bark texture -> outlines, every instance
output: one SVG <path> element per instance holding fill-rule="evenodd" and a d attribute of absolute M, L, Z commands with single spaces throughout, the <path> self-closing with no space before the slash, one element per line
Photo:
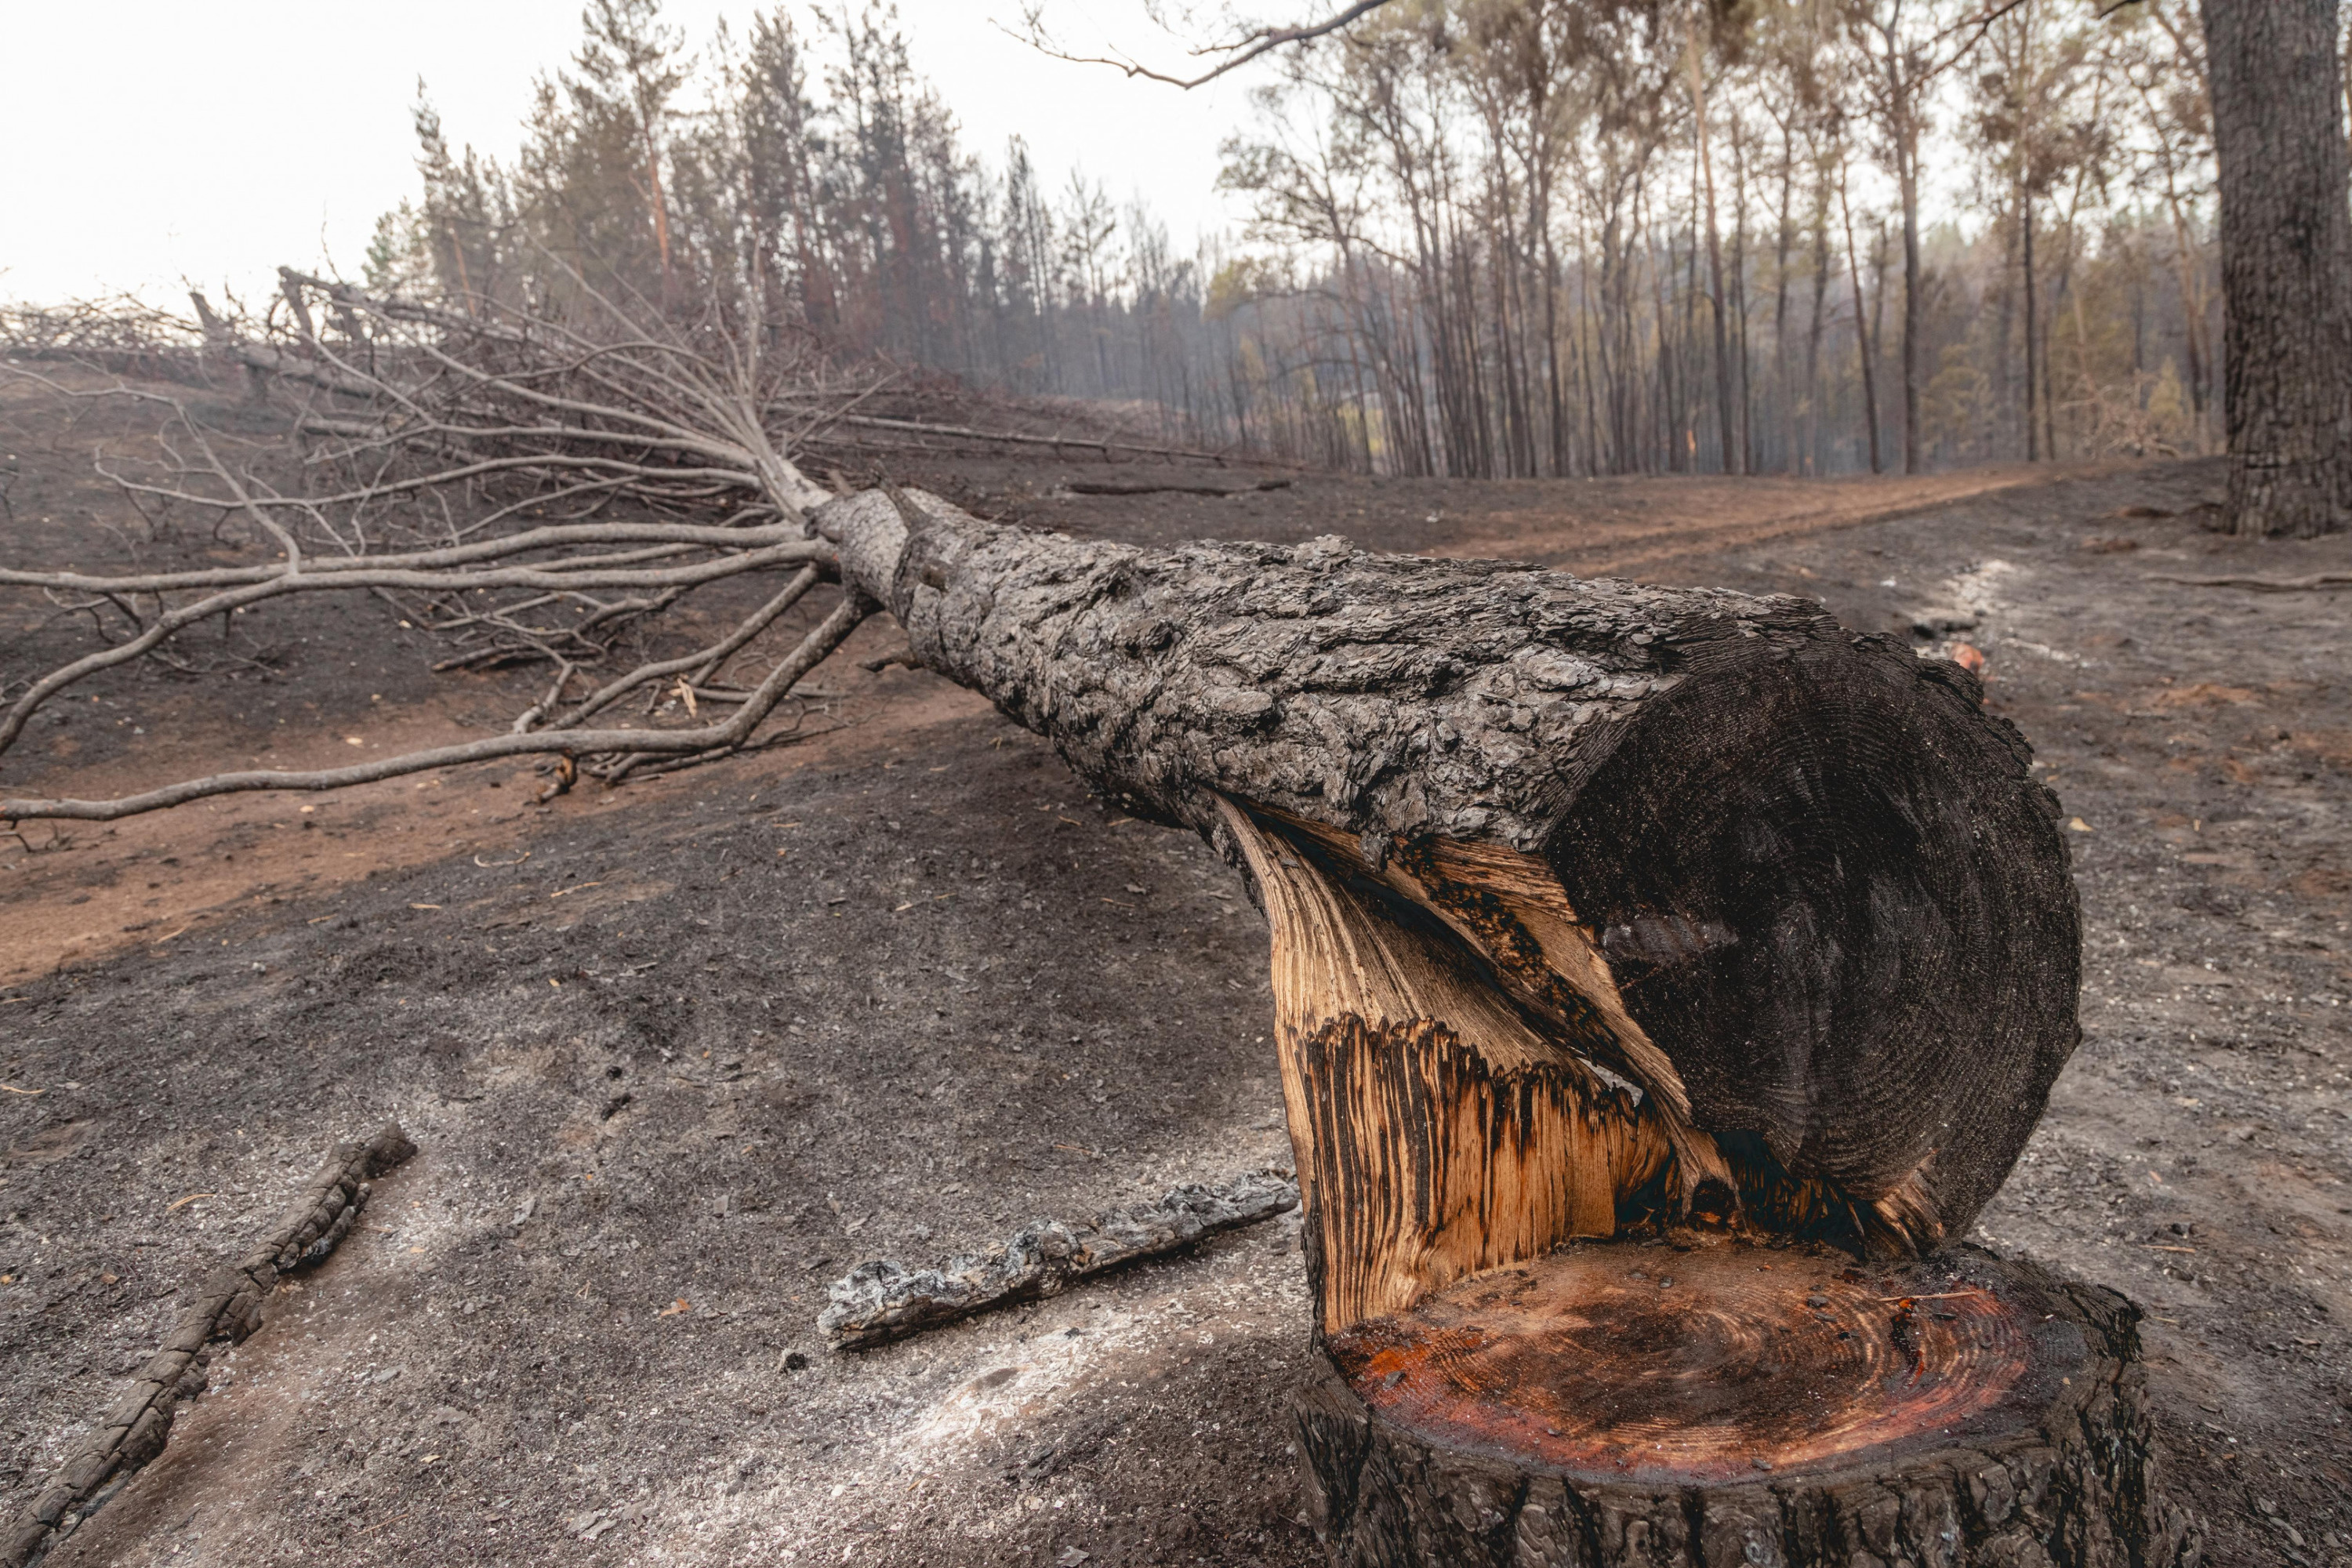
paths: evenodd
<path fill-rule="evenodd" d="M 1578 580 L 1520 564 L 1367 555 L 1333 538 L 1297 546 L 1207 543 L 1155 552 L 981 523 L 933 497 L 868 492 L 823 508 L 816 526 L 839 544 L 844 575 L 894 612 L 922 664 L 986 695 L 1130 810 L 1201 831 L 1238 862 L 1251 824 L 1379 930 L 1384 974 L 1418 942 L 1420 975 L 1366 996 L 1442 995 L 1444 1023 L 1517 1106 L 1523 1070 L 1537 1064 L 1583 1083 L 1602 1069 L 1665 1121 L 1681 1205 L 1710 1173 L 1729 1171 L 1743 1203 L 1805 1194 L 1807 1213 L 1879 1213 L 1898 1243 L 1959 1233 L 2005 1175 L 2076 1038 L 2077 916 L 2052 797 L 2026 776 L 2027 748 L 1958 668 L 1844 629 L 1810 602 Z M 1304 961 L 1328 973 L 1339 948 Z"/>
<path fill-rule="evenodd" d="M 388 1123 L 369 1141 L 339 1143 L 266 1238 L 246 1256 L 200 1280 L 194 1298 L 115 1408 L 42 1489 L 31 1508 L 0 1536 L 0 1568 L 22 1568 L 98 1509 L 137 1470 L 163 1452 L 180 1405 L 204 1393 L 211 1345 L 216 1342 L 240 1342 L 260 1326 L 264 1304 L 281 1275 L 320 1261 L 341 1242 L 368 1201 L 372 1179 L 406 1161 L 416 1150 L 396 1123 Z"/>
<path fill-rule="evenodd" d="M 2220 232 L 2225 310 L 2224 407 L 2231 469 L 2227 527 L 2239 534 L 2309 537 L 2343 529 L 2352 497 L 2352 208 L 2337 42 L 2337 0 L 2201 0 L 2219 172 Z"/>
<path fill-rule="evenodd" d="M 1969 1248 L 1940 1263 L 1868 1273 L 1796 1252 L 1724 1247 L 1719 1256 L 1612 1243 L 1465 1283 L 1408 1317 L 1372 1320 L 1328 1343 L 1320 1375 L 1294 1410 L 1314 1524 L 1339 1565 L 1486 1568 L 1715 1568 L 1718 1565 L 2162 1568 L 2196 1560 L 2191 1520 L 2168 1498 L 2147 1418 L 2134 1310 L 2120 1298 Z"/>

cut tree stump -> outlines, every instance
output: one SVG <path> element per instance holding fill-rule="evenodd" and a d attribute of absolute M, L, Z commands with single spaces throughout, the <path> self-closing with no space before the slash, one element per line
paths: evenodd
<path fill-rule="evenodd" d="M 1769 1248 L 1719 1239 L 1693 1247 L 1589 1244 L 1459 1281 L 1402 1313 L 1364 1320 L 1329 1339 L 1295 1415 L 1316 1528 L 1339 1563 L 1582 1568 L 1664 1564 L 2053 1564 L 2130 1568 L 2184 1561 L 2188 1519 L 2167 1500 L 2146 1406 L 2133 1310 L 2120 1298 L 1971 1247 L 1926 1261 L 1868 1266 L 1822 1247 Z"/>
<path fill-rule="evenodd" d="M 1514 563 L 1367 555 L 1337 540 L 1144 550 L 981 522 L 932 496 L 894 490 L 839 499 L 815 514 L 846 579 L 894 613 L 919 663 L 986 695 L 1130 813 L 1196 830 L 1244 873 L 1270 925 L 1276 1047 L 1298 1177 L 1321 1378 L 1298 1418 L 1328 1542 L 1344 1563 L 2167 1564 L 2181 1553 L 2184 1527 L 2157 1487 L 2127 1304 L 1973 1252 L 1948 1253 L 2008 1173 L 2077 1039 L 2078 915 L 2054 797 L 2028 775 L 2029 749 L 1961 668 L 1844 628 L 1809 601 L 1586 581 Z"/>

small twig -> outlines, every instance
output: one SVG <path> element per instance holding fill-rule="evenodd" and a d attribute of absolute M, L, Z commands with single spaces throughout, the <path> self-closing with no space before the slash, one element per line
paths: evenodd
<path fill-rule="evenodd" d="M 914 668 L 921 668 L 910 646 L 902 646 L 878 657 L 860 661 L 858 666 L 865 670 L 877 674 L 893 665 Z"/>

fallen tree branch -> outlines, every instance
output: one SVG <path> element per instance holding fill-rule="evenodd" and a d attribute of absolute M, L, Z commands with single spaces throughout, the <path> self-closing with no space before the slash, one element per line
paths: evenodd
<path fill-rule="evenodd" d="M 372 1180 L 402 1163 L 416 1151 L 397 1123 L 388 1123 L 366 1142 L 340 1142 L 262 1242 L 241 1259 L 204 1278 L 195 1299 L 141 1371 L 132 1387 L 38 1493 L 33 1505 L 0 1540 L 0 1568 L 24 1568 L 56 1538 L 68 1533 L 106 1502 L 135 1472 L 163 1451 L 179 1405 L 204 1392 L 212 1344 L 240 1342 L 260 1326 L 264 1304 L 281 1276 L 323 1260 L 344 1237 L 369 1198 Z"/>
<path fill-rule="evenodd" d="M 877 606 L 854 589 L 767 677 L 730 721 L 691 729 L 548 730 L 499 735 L 470 742 L 409 752 L 350 767 L 306 772 L 267 770 L 219 773 L 113 799 L 0 799 L 0 822 L 41 819 L 112 820 L 218 795 L 260 791 L 324 791 L 465 763 L 520 755 L 556 753 L 571 758 L 600 752 L 628 756 L 719 754 L 740 748 L 793 684 L 830 653 Z"/>
<path fill-rule="evenodd" d="M 1072 480 L 1065 488 L 1076 495 L 1128 497 L 1159 493 L 1176 493 L 1223 497 L 1269 491 L 1288 488 L 1294 481 L 1286 478 L 1233 486 L 1136 480 Z"/>
<path fill-rule="evenodd" d="M 994 431 L 881 416 L 844 414 L 820 422 L 820 427 L 836 425 L 982 442 L 1060 447 L 1072 447 L 1099 450 L 1107 458 L 1114 451 L 1172 458 L 1187 458 L 1223 465 L 1229 460 L 1225 454 L 1196 448 L 1152 446 L 1087 436 L 1044 436 L 1020 432 Z"/>
<path fill-rule="evenodd" d="M 2318 573 L 2299 578 L 2267 578 L 2256 576 L 2234 575 L 2199 577 L 2152 575 L 2151 580 L 2173 584 L 2225 587 L 2240 587 L 2260 592 L 2294 592 L 2352 586 L 2352 573 Z"/>
<path fill-rule="evenodd" d="M 1187 1184 L 1172 1188 L 1157 1203 L 1102 1215 L 1092 1227 L 1072 1228 L 1057 1221 L 1039 1220 L 1016 1232 L 1003 1247 L 981 1255 L 954 1257 L 940 1269 L 911 1270 L 887 1258 L 864 1264 L 833 1285 L 818 1326 L 839 1349 L 861 1349 L 928 1330 L 995 1306 L 1053 1297 L 1083 1279 L 1184 1247 L 1207 1236 L 1264 1221 L 1297 1206 L 1300 1194 L 1294 1179 L 1269 1173 L 1250 1173 L 1221 1185 Z"/>

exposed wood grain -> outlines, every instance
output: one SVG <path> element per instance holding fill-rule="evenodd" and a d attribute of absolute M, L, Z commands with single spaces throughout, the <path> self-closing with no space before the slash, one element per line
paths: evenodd
<path fill-rule="evenodd" d="M 1321 1330 L 1335 1332 L 1364 1317 L 1404 1310 L 1430 1291 L 1478 1269 L 1539 1256 L 1567 1238 L 1614 1235 L 1620 1202 L 1652 1186 L 1671 1158 L 1661 1119 L 1630 1086 L 1612 1084 L 1564 1042 L 1549 1037 L 1469 965 L 1441 928 L 1421 930 L 1392 917 L 1319 865 L 1316 856 L 1226 802 L 1222 809 L 1264 896 L 1270 922 L 1277 1046 L 1289 1123 L 1308 1220 L 1310 1269 Z"/>
<path fill-rule="evenodd" d="M 1370 1320 L 1330 1340 L 1321 1378 L 1299 1398 L 1296 1416 L 1316 1528 L 1341 1566 L 1429 1564 L 1457 1568 L 1692 1568 L 1772 1563 L 1784 1568 L 1935 1563 L 1947 1568 L 2163 1568 L 2194 1560 L 2193 1521 L 2169 1497 L 2148 1418 L 2133 1309 L 2110 1292 L 2065 1284 L 2027 1264 L 1966 1248 L 1935 1262 L 1855 1267 L 1845 1256 L 1729 1244 L 1690 1250 L 1616 1242 L 1464 1280 L 1408 1314 Z"/>

